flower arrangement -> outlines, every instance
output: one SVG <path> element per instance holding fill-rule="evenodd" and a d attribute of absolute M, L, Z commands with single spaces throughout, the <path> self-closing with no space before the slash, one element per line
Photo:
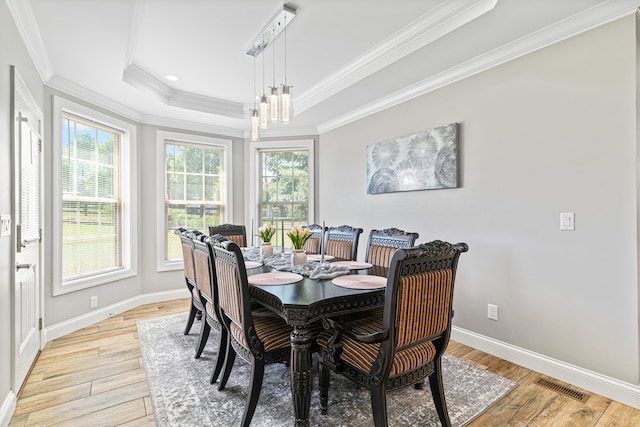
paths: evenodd
<path fill-rule="evenodd" d="M 275 227 L 269 224 L 264 224 L 263 226 L 259 227 L 259 233 L 260 239 L 264 242 L 270 242 L 276 231 Z"/>
<path fill-rule="evenodd" d="M 305 243 L 311 236 L 309 229 L 296 227 L 287 232 L 287 235 L 290 239 L 293 245 L 294 249 L 298 250 L 302 249 Z"/>

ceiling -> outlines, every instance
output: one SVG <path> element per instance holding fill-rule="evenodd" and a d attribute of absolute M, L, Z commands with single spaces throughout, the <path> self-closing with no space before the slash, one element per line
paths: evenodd
<path fill-rule="evenodd" d="M 635 12 L 640 0 L 296 0 L 285 3 L 297 11 L 286 30 L 287 83 L 293 85 L 294 119 L 290 125 L 274 125 L 262 133 L 262 137 L 318 134 L 451 83 L 550 44 Z M 254 103 L 254 57 L 245 53 L 273 15 L 284 5 L 277 0 L 5 0 L 45 84 L 86 100 L 143 123 L 182 127 L 241 137 L 246 136 L 249 128 L 248 110 Z M 257 96 L 275 80 L 279 86 L 284 80 L 284 38 L 282 34 L 255 59 Z M 167 73 L 181 77 L 176 83 L 166 80 Z"/>

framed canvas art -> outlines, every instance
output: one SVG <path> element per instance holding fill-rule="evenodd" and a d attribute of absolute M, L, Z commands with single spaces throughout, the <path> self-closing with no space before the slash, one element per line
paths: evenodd
<path fill-rule="evenodd" d="M 367 194 L 451 188 L 458 188 L 458 122 L 447 125 L 380 142 L 367 147 Z"/>

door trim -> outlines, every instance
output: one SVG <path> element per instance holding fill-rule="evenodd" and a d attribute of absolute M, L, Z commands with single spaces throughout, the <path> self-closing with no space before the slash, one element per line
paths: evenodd
<path fill-rule="evenodd" d="M 16 141 L 18 141 L 18 134 L 21 130 L 20 124 L 15 122 L 19 112 L 19 105 L 23 104 L 34 117 L 38 124 L 37 128 L 42 144 L 44 143 L 43 132 L 43 113 L 41 109 L 14 65 L 10 66 L 11 85 L 10 94 L 10 108 L 11 114 L 10 135 L 11 141 L 10 145 L 11 167 L 11 206 L 12 226 L 11 231 L 12 235 L 11 262 L 12 267 L 16 265 L 16 249 L 22 243 L 17 241 L 18 235 L 17 231 L 18 219 L 16 215 L 16 197 L 18 192 L 16 175 L 19 159 L 19 154 L 16 149 Z M 12 345 L 11 354 L 11 387 L 15 394 L 20 389 L 22 384 L 16 384 L 15 335 L 16 320 L 15 306 L 16 302 L 15 283 L 17 272 L 15 268 L 11 268 L 10 278 L 11 288 L 11 341 Z M 44 322 L 44 261 L 43 257 L 44 237 L 42 231 L 38 256 L 39 267 L 37 273 L 39 282 L 38 286 L 39 298 L 37 309 L 37 316 Z M 43 155 L 40 167 L 40 212 L 44 213 L 43 169 L 44 165 L 44 157 Z M 40 350 L 44 349 L 44 326 L 39 331 Z M 44 222 L 41 217 L 41 227 Z"/>

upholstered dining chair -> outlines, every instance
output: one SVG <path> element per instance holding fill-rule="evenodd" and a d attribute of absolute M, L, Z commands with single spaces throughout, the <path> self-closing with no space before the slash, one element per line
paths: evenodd
<path fill-rule="evenodd" d="M 219 309 L 217 286 L 214 266 L 213 261 L 213 254 L 210 242 L 210 237 L 201 234 L 194 239 L 194 248 L 193 255 L 194 259 L 196 283 L 201 303 L 204 308 L 204 319 L 196 350 L 196 358 L 200 357 L 205 346 L 212 328 L 219 331 L 218 348 L 218 353 L 216 357 L 216 362 L 210 380 L 212 384 L 216 381 L 222 369 L 226 353 L 227 345 L 227 339 L 226 330 L 222 325 Z"/>
<path fill-rule="evenodd" d="M 375 426 L 387 426 L 386 392 L 413 384 L 428 378 L 434 402 L 442 426 L 450 426 L 442 380 L 441 359 L 449 341 L 451 325 L 454 284 L 459 255 L 469 249 L 465 243 L 452 244 L 440 241 L 434 241 L 429 243 L 396 251 L 392 259 L 385 294 L 384 310 L 380 316 L 357 319 L 347 324 L 330 319 L 325 319 L 325 325 L 330 329 L 319 334 L 317 342 L 321 350 L 319 369 L 320 397 L 321 414 L 327 412 L 330 369 L 342 374 L 359 385 L 369 388 Z"/>
<path fill-rule="evenodd" d="M 293 327 L 287 325 L 282 318 L 273 315 L 264 308 L 263 312 L 251 309 L 248 280 L 242 253 L 237 244 L 219 235 L 210 237 L 214 253 L 214 261 L 218 287 L 221 319 L 228 332 L 228 344 L 223 374 L 218 389 L 223 390 L 229 377 L 237 354 L 252 365 L 248 396 L 241 425 L 248 426 L 252 419 L 261 390 L 265 364 L 290 360 L 290 335 Z"/>
<path fill-rule="evenodd" d="M 404 249 L 412 247 L 420 235 L 416 232 L 408 232 L 395 228 L 388 228 L 381 230 L 371 230 L 368 240 L 365 258 L 365 262 L 369 262 L 375 266 L 384 267 L 389 267 L 392 258 L 394 253 L 397 249 Z"/>
<path fill-rule="evenodd" d="M 246 247 L 247 245 L 246 229 L 244 225 L 226 224 L 215 226 L 209 226 L 209 235 L 212 236 L 216 234 L 221 235 L 234 242 L 241 247 Z"/>
<path fill-rule="evenodd" d="M 363 230 L 362 228 L 355 228 L 347 225 L 343 225 L 338 227 L 329 227 L 328 232 L 326 254 L 333 256 L 338 260 L 348 260 L 355 261 L 357 258 L 357 254 L 359 237 Z"/>
<path fill-rule="evenodd" d="M 321 251 L 323 242 L 321 240 L 322 236 L 322 232 L 323 226 L 316 224 L 301 227 L 307 229 L 311 232 L 311 236 L 305 243 L 303 248 L 306 254 L 319 254 Z M 327 231 L 327 227 L 325 227 L 325 231 Z"/>
<path fill-rule="evenodd" d="M 191 304 L 186 326 L 183 334 L 188 335 L 197 316 L 199 316 L 204 312 L 204 308 L 201 302 L 196 284 L 195 272 L 193 256 L 193 237 L 201 233 L 194 231 L 190 232 L 183 228 L 176 228 L 173 233 L 180 237 L 181 241 L 183 257 L 184 271 L 185 282 L 191 296 Z"/>

